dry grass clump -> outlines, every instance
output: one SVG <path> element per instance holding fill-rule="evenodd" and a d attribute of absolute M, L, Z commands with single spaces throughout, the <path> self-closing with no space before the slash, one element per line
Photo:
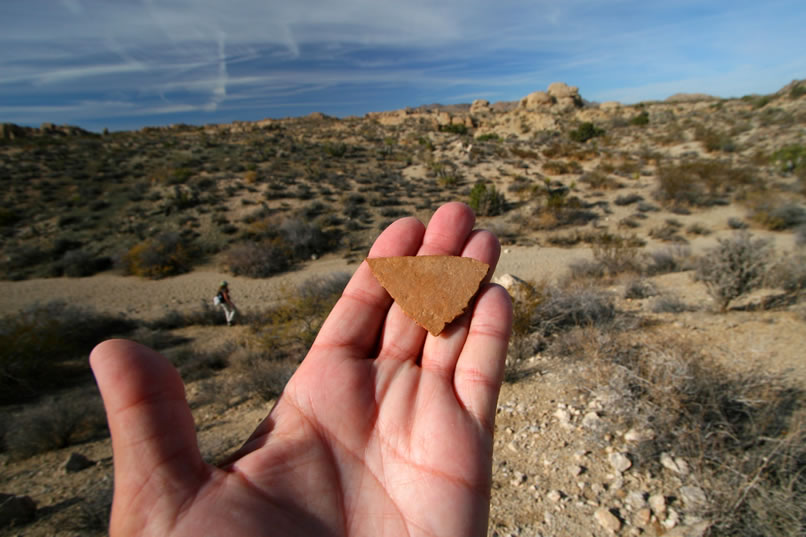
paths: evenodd
<path fill-rule="evenodd" d="M 801 535 L 806 529 L 806 410 L 804 393 L 787 384 L 782 378 L 756 371 L 734 372 L 719 366 L 698 349 L 671 336 L 650 335 L 639 339 L 612 335 L 588 341 L 585 358 L 589 366 L 579 380 L 581 388 L 607 400 L 609 413 L 626 428 L 651 429 L 656 434 L 631 448 L 631 456 L 638 463 L 662 471 L 658 462 L 660 453 L 669 452 L 688 461 L 691 472 L 688 481 L 704 488 L 707 502 L 702 505 L 684 505 L 685 515 L 701 517 L 711 522 L 713 531 L 720 535 L 759 536 Z"/>
<path fill-rule="evenodd" d="M 806 223 L 806 209 L 801 205 L 783 197 L 773 196 L 766 194 L 758 194 L 748 199 L 747 204 L 750 210 L 750 219 L 754 221 L 768 230 L 777 231 L 794 228 L 805 223 Z"/>
<path fill-rule="evenodd" d="M 753 239 L 748 232 L 738 232 L 731 239 L 718 239 L 719 245 L 709 250 L 698 260 L 694 276 L 695 280 L 705 283 L 709 295 L 713 298 L 722 312 L 727 311 L 729 304 L 736 299 L 762 286 L 771 261 L 772 251 L 771 241 L 764 239 Z"/>
<path fill-rule="evenodd" d="M 756 181 L 753 171 L 747 168 L 736 168 L 729 163 L 716 160 L 689 160 L 674 164 L 667 164 L 659 165 L 658 174 L 658 188 L 655 192 L 655 197 L 660 201 L 666 204 L 673 205 L 708 206 L 721 201 L 727 196 L 746 189 L 754 185 Z"/>
<path fill-rule="evenodd" d="M 27 406 L 20 412 L 8 418 L 10 423 L 5 435 L 5 448 L 12 458 L 21 459 L 89 440 L 106 433 L 106 420 L 102 404 L 97 396 L 91 398 L 75 396 L 51 398 L 37 404 Z"/>
<path fill-rule="evenodd" d="M 253 344 L 256 349 L 274 354 L 283 354 L 301 360 L 313 342 L 321 326 L 332 308 L 339 298 L 350 277 L 344 273 L 335 273 L 328 275 L 309 278 L 295 289 L 290 289 L 279 304 L 261 313 L 255 315 L 255 320 L 251 323 Z"/>
<path fill-rule="evenodd" d="M 125 318 L 101 314 L 89 308 L 75 306 L 61 301 L 56 301 L 41 305 L 37 305 L 6 317 L 0 323 L 0 402 L 14 402 L 37 396 L 49 390 L 89 376 L 86 357 L 94 345 L 112 335 L 126 333 L 134 327 L 133 323 Z"/>
<path fill-rule="evenodd" d="M 653 251 L 645 255 L 643 272 L 650 276 L 669 273 L 686 271 L 692 268 L 692 256 L 690 247 L 683 245 L 674 245 L 658 250 Z"/>

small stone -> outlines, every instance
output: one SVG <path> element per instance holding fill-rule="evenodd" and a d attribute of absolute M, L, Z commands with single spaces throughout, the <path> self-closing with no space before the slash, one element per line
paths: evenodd
<path fill-rule="evenodd" d="M 621 522 L 608 508 L 601 507 L 594 512 L 594 517 L 599 524 L 609 532 L 614 533 L 621 529 Z"/>
<path fill-rule="evenodd" d="M 622 453 L 616 452 L 610 454 L 608 458 L 610 464 L 612 468 L 621 473 L 629 469 L 632 465 L 631 460 L 625 455 Z"/>
<path fill-rule="evenodd" d="M 553 502 L 558 502 L 562 499 L 563 495 L 560 491 L 556 490 L 551 490 L 546 494 L 547 499 Z"/>
<path fill-rule="evenodd" d="M 656 494 L 649 497 L 649 504 L 654 514 L 659 518 L 664 518 L 666 511 L 666 502 L 665 497 L 661 494 Z"/>
<path fill-rule="evenodd" d="M 638 491 L 632 491 L 628 493 L 625 502 L 632 510 L 636 511 L 646 507 L 647 503 L 645 493 Z"/>
<path fill-rule="evenodd" d="M 72 452 L 61 468 L 67 473 L 75 473 L 95 465 L 96 463 L 80 453 Z"/>
<path fill-rule="evenodd" d="M 596 412 L 591 411 L 585 414 L 582 421 L 583 426 L 589 429 L 599 429 L 602 425 L 602 420 Z"/>
<path fill-rule="evenodd" d="M 707 499 L 704 491 L 700 487 L 694 486 L 682 486 L 679 490 L 680 496 L 686 507 L 693 508 L 704 507 L 707 503 Z"/>
<path fill-rule="evenodd" d="M 528 477 L 524 474 L 516 471 L 514 474 L 513 479 L 509 483 L 513 486 L 519 486 L 525 483 Z"/>
<path fill-rule="evenodd" d="M 573 476 L 575 477 L 580 475 L 583 471 L 583 467 L 582 467 L 578 465 L 571 465 L 568 469 L 569 473 Z"/>
<path fill-rule="evenodd" d="M 651 429 L 637 429 L 633 428 L 624 433 L 624 439 L 626 442 L 636 444 L 641 442 L 653 440 L 655 437 L 655 432 Z"/>
<path fill-rule="evenodd" d="M 679 524 L 680 519 L 679 518 L 679 514 L 672 508 L 668 508 L 668 515 L 666 519 L 662 523 L 663 527 L 667 529 L 671 529 L 675 527 Z"/>
<path fill-rule="evenodd" d="M 651 510 L 645 507 L 638 510 L 635 514 L 633 518 L 633 525 L 640 528 L 644 528 L 648 526 L 651 520 Z"/>
<path fill-rule="evenodd" d="M 703 537 L 710 526 L 710 522 L 706 521 L 701 521 L 691 525 L 679 526 L 665 533 L 663 537 Z"/>
<path fill-rule="evenodd" d="M 666 468 L 675 473 L 679 474 L 680 470 L 678 466 L 672 456 L 669 453 L 663 452 L 660 457 L 660 462 L 662 466 Z"/>

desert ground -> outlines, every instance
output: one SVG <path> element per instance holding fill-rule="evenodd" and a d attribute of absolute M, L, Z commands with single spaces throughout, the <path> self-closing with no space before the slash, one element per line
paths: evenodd
<path fill-rule="evenodd" d="M 105 535 L 112 483 L 111 450 L 86 362 L 90 341 L 60 353 L 57 330 L 85 329 L 76 319 L 112 318 L 122 322 L 96 337 L 128 336 L 160 349 L 182 372 L 205 458 L 216 462 L 238 447 L 270 409 L 339 290 L 313 284 L 354 272 L 380 230 L 397 217 L 414 216 L 426 223 L 439 204 L 457 199 L 473 206 L 478 226 L 497 233 L 503 248 L 493 279 L 509 288 L 517 316 L 498 408 L 489 536 L 798 535 L 806 528 L 806 433 L 803 287 L 806 283 L 806 83 L 796 81 L 775 94 L 726 100 L 696 94 L 634 105 L 585 102 L 576 88 L 557 83 L 518 102 L 410 109 L 341 119 L 324 116 L 95 135 L 72 128 L 3 126 L 0 171 L 9 187 L 2 222 L 3 388 L 9 395 L 0 407 L 0 493 L 31 497 L 37 508 L 18 520 L 1 519 L 3 535 Z M 708 285 L 708 274 L 748 271 L 751 264 L 759 276 L 724 304 Z M 220 280 L 227 280 L 242 316 L 229 328 L 211 301 Z M 63 383 L 22 368 L 16 357 L 37 356 L 39 369 L 53 363 L 71 373 Z M 714 269 L 706 260 L 721 258 L 727 248 L 738 256 Z M 74 453 L 88 460 L 78 471 L 66 464 Z M 29 337 L 55 326 L 57 337 Z M 307 316 L 304 327 L 286 317 Z"/>

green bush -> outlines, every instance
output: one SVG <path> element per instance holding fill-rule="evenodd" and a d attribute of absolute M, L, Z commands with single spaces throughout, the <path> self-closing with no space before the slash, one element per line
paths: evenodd
<path fill-rule="evenodd" d="M 590 122 L 583 122 L 577 129 L 573 130 L 568 134 L 571 140 L 581 143 L 583 143 L 593 138 L 603 136 L 605 133 L 604 129 L 599 128 Z"/>
<path fill-rule="evenodd" d="M 649 113 L 645 110 L 630 119 L 630 124 L 634 126 L 644 126 L 648 125 L 650 121 Z"/>
<path fill-rule="evenodd" d="M 722 312 L 727 311 L 729 304 L 736 299 L 758 288 L 763 284 L 769 265 L 772 251 L 771 242 L 766 239 L 753 239 L 749 233 L 741 231 L 729 239 L 718 239 L 718 246 L 705 252 L 697 264 L 694 279 L 704 283 L 710 296 L 714 299 Z"/>
<path fill-rule="evenodd" d="M 468 128 L 463 124 L 448 124 L 439 126 L 439 131 L 461 135 L 468 135 Z"/>
<path fill-rule="evenodd" d="M 502 213 L 506 204 L 504 196 L 492 184 L 488 185 L 482 182 L 475 184 L 470 193 L 469 202 L 469 206 L 480 216 L 494 216 Z"/>

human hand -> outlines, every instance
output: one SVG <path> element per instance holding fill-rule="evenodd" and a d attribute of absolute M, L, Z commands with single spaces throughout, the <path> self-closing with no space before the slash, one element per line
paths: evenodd
<path fill-rule="evenodd" d="M 235 535 L 395 536 L 404 535 L 461 536 L 486 535 L 490 493 L 493 425 L 512 318 L 510 298 L 502 288 L 484 283 L 474 305 L 435 338 L 408 318 L 374 279 L 365 261 L 357 270 L 305 358 L 266 419 L 225 466 L 215 467 L 203 462 L 180 376 L 167 360 L 153 350 L 121 339 L 104 342 L 91 353 L 91 364 L 104 400 L 111 432 L 115 469 L 115 493 L 110 526 L 110 535 Z M 400 219 L 378 236 L 369 257 L 412 255 L 460 255 L 473 257 L 495 267 L 501 249 L 492 233 L 472 230 L 475 218 L 468 207 L 455 203 L 444 205 L 433 216 L 427 228 L 413 218 Z"/>

